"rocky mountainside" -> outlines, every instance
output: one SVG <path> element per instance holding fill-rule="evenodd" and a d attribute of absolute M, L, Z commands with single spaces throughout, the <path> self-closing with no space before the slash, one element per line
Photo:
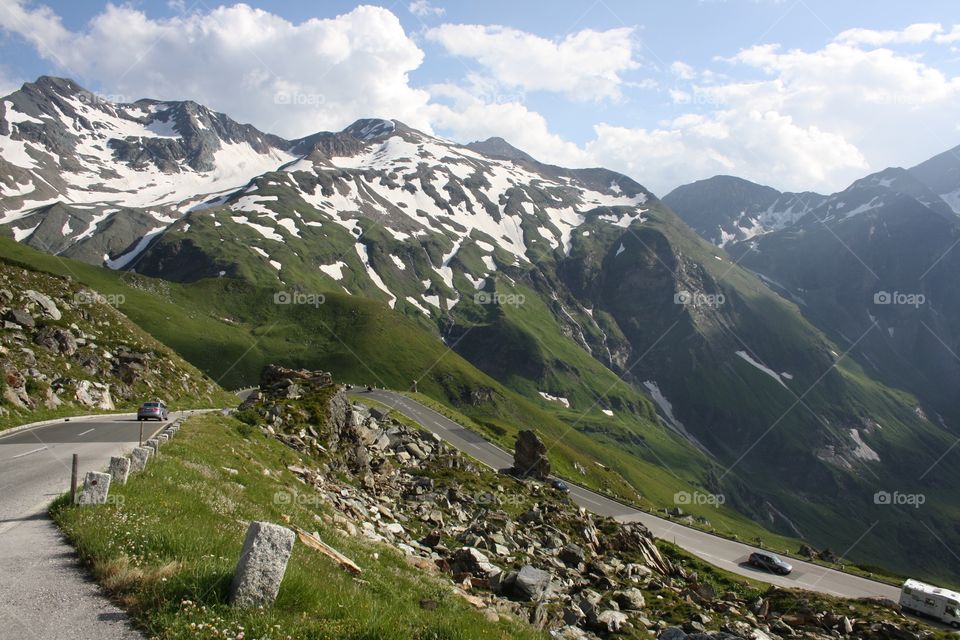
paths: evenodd
<path fill-rule="evenodd" d="M 142 100 L 127 104 L 112 103 L 66 79 L 43 77 L 0 100 L 0 223 L 10 225 L 15 238 L 48 252 L 121 268 L 124 253 L 160 233 L 186 211 L 219 192 L 233 190 L 258 174 L 294 157 L 285 151 L 289 143 L 192 102 L 165 102 Z"/>
<path fill-rule="evenodd" d="M 949 167 L 939 176 L 935 170 L 941 161 L 935 159 L 921 165 L 922 170 L 888 169 L 857 181 L 847 189 L 832 196 L 793 227 L 727 248 L 745 266 L 761 274 L 773 289 L 794 300 L 809 318 L 848 347 L 873 375 L 914 392 L 928 403 L 927 408 L 937 423 L 954 426 L 960 423 L 953 395 L 960 378 L 960 363 L 955 354 L 960 341 L 960 299 L 953 276 L 960 258 L 952 251 L 960 236 L 960 219 L 936 190 L 949 188 L 954 177 Z"/>
<path fill-rule="evenodd" d="M 909 171 L 912 176 L 923 183 L 949 205 L 954 212 L 960 214 L 960 147 L 959 145 L 913 167 Z"/>
<path fill-rule="evenodd" d="M 866 600 L 853 603 L 774 588 L 759 590 L 702 564 L 654 538 L 643 525 L 595 517 L 572 504 L 564 493 L 533 477 L 493 472 L 388 409 L 350 397 L 328 374 L 270 366 L 264 370 L 259 389 L 243 403 L 238 416 L 270 437 L 278 438 L 300 454 L 299 461 L 286 467 L 305 484 L 296 499 L 306 501 L 317 495 L 325 508 L 324 521 L 347 536 L 393 547 L 414 567 L 446 579 L 451 589 L 493 619 L 509 615 L 526 621 L 558 638 L 581 639 L 613 637 L 681 639 L 698 638 L 770 640 L 801 635 L 815 640 L 836 637 L 919 639 L 930 632 L 900 617 L 895 603 Z M 540 442 L 530 431 L 517 444 L 520 450 Z M 421 601 L 422 608 L 436 607 L 436 602 Z"/>
<path fill-rule="evenodd" d="M 870 524 L 880 520 L 901 531 L 897 536 L 868 536 L 852 552 L 867 561 L 894 560 L 932 575 L 960 574 L 960 565 L 944 564 L 937 537 L 952 540 L 958 534 L 947 527 L 948 492 L 960 486 L 959 472 L 933 464 L 953 439 L 949 431 L 927 417 L 914 397 L 889 387 L 845 357 L 842 343 L 814 327 L 797 309 L 696 234 L 650 192 L 631 178 L 603 169 L 572 170 L 540 163 L 497 139 L 465 146 L 411 129 L 398 121 L 361 120 L 340 132 L 323 132 L 288 142 L 241 127 L 245 137 L 224 122 L 215 139 L 214 166 L 242 166 L 256 172 L 232 189 L 203 177 L 206 166 L 176 154 L 164 165 L 142 128 L 118 141 L 108 115 L 114 111 L 157 129 L 154 117 L 129 105 L 82 106 L 83 119 L 73 120 L 78 146 L 100 144 L 98 162 L 130 180 L 168 180 L 199 195 L 159 199 L 145 209 L 165 212 L 150 230 L 136 222 L 138 211 L 117 206 L 140 195 L 106 190 L 103 182 L 88 183 L 85 203 L 110 201 L 119 210 L 59 251 L 94 263 L 206 287 L 231 317 L 229 294 L 254 286 L 270 291 L 272 306 L 302 309 L 301 326 L 323 317 L 316 330 L 336 348 L 366 314 L 348 302 L 366 298 L 410 319 L 497 382 L 533 402 L 609 452 L 627 452 L 643 465 L 725 495 L 729 506 L 775 530 L 824 546 L 847 548 Z M 44 126 L 59 111 L 66 81 L 41 80 L 36 85 L 57 87 L 43 108 L 24 103 L 32 85 L 1 101 L 16 122 L 0 140 L 5 145 L 28 145 L 31 162 L 57 156 L 47 140 L 25 143 L 21 131 Z M 924 481 L 945 489 L 927 505 L 942 520 L 929 529 L 872 500 L 877 489 L 914 486 L 916 464 L 936 467 Z M 61 208 L 76 208 L 77 187 L 70 187 L 55 205 L 14 197 L 3 220 L 17 239 L 29 245 L 46 224 L 62 230 Z M 404 355 L 410 346 L 401 341 L 378 353 L 365 353 L 364 376 L 388 367 L 403 381 L 438 375 L 435 365 L 414 366 Z M 430 381 L 467 406 L 496 400 L 493 387 L 456 391 L 449 378 Z M 480 425 L 492 433 L 505 433 L 502 416 Z M 635 489 L 670 500 L 662 484 Z M 148 150 L 139 165 L 129 145 Z M 326 323 L 333 307 L 342 312 L 333 325 Z M 672 435 L 655 425 L 658 414 Z M 177 141 L 189 129 L 177 123 Z M 142 100 L 132 105 L 168 105 Z"/>
<path fill-rule="evenodd" d="M 123 302 L 77 285 L 69 280 L 30 270 L 0 259 L 0 369 L 4 377 L 0 381 L 0 428 L 51 416 L 134 408 L 145 400 L 160 399 L 167 401 L 173 409 L 216 406 L 229 401 L 229 396 L 212 381 L 134 325 L 112 306 Z"/>
<path fill-rule="evenodd" d="M 731 242 L 744 240 L 789 226 L 823 202 L 825 196 L 811 192 L 796 193 L 780 192 L 770 187 L 757 184 L 737 177 L 721 175 L 678 187 L 664 197 L 663 201 L 703 238 L 721 247 Z"/>

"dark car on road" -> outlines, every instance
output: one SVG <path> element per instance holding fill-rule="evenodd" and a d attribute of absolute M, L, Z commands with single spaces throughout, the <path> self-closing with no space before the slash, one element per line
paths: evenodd
<path fill-rule="evenodd" d="M 566 483 L 561 480 L 557 479 L 553 479 L 550 483 L 553 488 L 563 493 L 569 493 L 570 489 Z"/>
<path fill-rule="evenodd" d="M 159 421 L 164 421 L 168 420 L 169 414 L 168 409 L 164 403 L 159 401 L 144 402 L 137 411 L 137 418 L 139 421 L 155 419 Z"/>
<path fill-rule="evenodd" d="M 780 575 L 788 575 L 792 570 L 792 566 L 775 555 L 763 552 L 754 552 L 749 556 L 748 563 L 753 566 Z"/>

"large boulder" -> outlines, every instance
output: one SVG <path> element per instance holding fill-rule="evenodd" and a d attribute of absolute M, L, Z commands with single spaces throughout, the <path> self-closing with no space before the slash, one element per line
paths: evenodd
<path fill-rule="evenodd" d="M 45 327 L 37 332 L 34 336 L 34 342 L 39 345 L 55 353 L 60 353 L 64 355 L 73 355 L 78 350 L 78 344 L 76 339 L 70 331 L 54 327 Z"/>
<path fill-rule="evenodd" d="M 322 386 L 329 386 L 334 382 L 330 373 L 321 371 L 297 370 L 269 363 L 261 372 L 260 385 L 261 390 L 275 390 L 280 389 L 285 390 L 295 383 Z"/>
<path fill-rule="evenodd" d="M 114 403 L 110 394 L 110 385 L 101 383 L 82 380 L 77 382 L 75 396 L 76 400 L 81 404 L 88 407 L 111 411 L 115 409 Z"/>
<path fill-rule="evenodd" d="M 25 310 L 19 309 L 11 309 L 4 314 L 4 320 L 15 324 L 26 329 L 32 329 L 35 327 L 36 323 L 32 315 Z"/>
<path fill-rule="evenodd" d="M 529 565 L 524 565 L 517 573 L 513 583 L 512 589 L 515 596 L 524 600 L 535 601 L 542 600 L 548 593 L 551 587 L 552 577 L 550 573 L 536 568 Z"/>
<path fill-rule="evenodd" d="M 23 297 L 38 305 L 41 308 L 43 315 L 55 321 L 60 320 L 62 316 L 61 312 L 51 298 L 43 294 L 33 290 L 27 290 L 23 292 Z"/>
<path fill-rule="evenodd" d="M 514 465 L 513 470 L 516 475 L 544 480 L 549 477 L 551 469 L 547 454 L 547 448 L 537 435 L 532 430 L 523 430 L 518 433 L 514 455 Z"/>

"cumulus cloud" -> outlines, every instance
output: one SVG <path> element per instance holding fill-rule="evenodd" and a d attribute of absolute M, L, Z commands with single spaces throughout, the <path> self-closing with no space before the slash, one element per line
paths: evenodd
<path fill-rule="evenodd" d="M 193 99 L 271 132 L 293 137 L 325 129 L 339 129 L 361 116 L 395 117 L 429 130 L 429 123 L 422 114 L 430 95 L 409 85 L 407 74 L 421 65 L 424 54 L 405 32 L 397 17 L 386 9 L 362 6 L 335 18 L 307 20 L 296 24 L 266 11 L 239 4 L 155 20 L 129 5 L 109 5 L 80 31 L 69 31 L 53 11 L 14 0 L 6 5 L 8 15 L 0 28 L 16 32 L 35 46 L 38 54 L 61 68 L 62 72 L 86 84 L 91 77 L 99 86 L 89 87 L 136 98 Z"/>
<path fill-rule="evenodd" d="M 712 115 L 685 114 L 656 129 L 632 128 L 602 124 L 595 126 L 596 138 L 586 146 L 591 156 L 604 159 L 608 165 L 637 178 L 661 195 L 674 186 L 699 178 L 720 174 L 742 175 L 756 181 L 799 190 L 821 185 L 833 179 L 835 172 L 854 169 L 862 172 L 869 166 L 861 152 L 841 136 L 812 127 L 799 126 L 791 117 L 774 111 L 745 110 L 728 110 Z"/>
<path fill-rule="evenodd" d="M 504 100 L 488 102 L 460 86 L 448 84 L 430 86 L 431 95 L 446 102 L 434 102 L 428 109 L 431 123 L 456 139 L 464 141 L 482 140 L 494 136 L 501 137 L 538 159 L 568 166 L 584 166 L 592 161 L 588 153 L 573 143 L 550 131 L 547 121 L 541 114 L 530 110 L 518 100 Z"/>
<path fill-rule="evenodd" d="M 640 66 L 634 59 L 634 29 L 618 28 L 605 31 L 586 29 L 555 40 L 504 26 L 445 24 L 426 31 L 426 39 L 440 44 L 448 53 L 476 60 L 491 78 L 504 86 L 525 91 L 546 91 L 562 93 L 575 100 L 582 101 L 616 100 L 621 97 L 625 73 Z"/>
<path fill-rule="evenodd" d="M 419 17 L 441 16 L 445 14 L 446 10 L 444 8 L 434 6 L 427 0 L 415 0 L 408 5 L 408 10 L 413 14 Z"/>
<path fill-rule="evenodd" d="M 932 39 L 943 31 L 942 25 L 938 23 L 915 23 L 901 30 L 876 30 L 861 28 L 848 29 L 840 33 L 834 40 L 845 44 L 858 45 L 879 46 L 891 44 L 915 44 L 925 42 Z"/>
<path fill-rule="evenodd" d="M 943 135 L 956 129 L 955 114 L 960 103 L 960 77 L 950 77 L 916 57 L 888 49 L 833 42 L 816 51 L 782 50 L 776 45 L 758 45 L 743 50 L 726 60 L 742 78 L 744 69 L 763 74 L 758 80 L 694 84 L 670 92 L 680 109 L 698 107 L 654 129 L 616 127 L 602 124 L 596 127 L 597 138 L 587 146 L 592 155 L 648 181 L 654 190 L 716 173 L 732 173 L 781 188 L 836 190 L 869 171 L 893 165 L 908 166 L 952 145 Z M 643 154 L 629 151 L 641 147 Z"/>

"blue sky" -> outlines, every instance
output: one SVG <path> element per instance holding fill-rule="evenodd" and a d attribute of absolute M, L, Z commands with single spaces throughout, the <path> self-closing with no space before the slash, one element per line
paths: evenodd
<path fill-rule="evenodd" d="M 960 143 L 960 27 L 960 11 L 955 2 L 764 0 L 525 2 L 453 2 L 416 0 L 365 6 L 347 2 L 249 2 L 244 5 L 158 0 L 121 3 L 0 0 L 0 89 L 4 94 L 42 74 L 64 75 L 115 100 L 191 98 L 271 132 L 290 137 L 343 127 L 361 116 L 391 117 L 462 142 L 498 134 L 542 160 L 573 166 L 601 165 L 623 171 L 662 195 L 675 185 L 719 173 L 735 174 L 783 189 L 838 190 L 859 176 L 892 165 L 908 166 Z"/>

